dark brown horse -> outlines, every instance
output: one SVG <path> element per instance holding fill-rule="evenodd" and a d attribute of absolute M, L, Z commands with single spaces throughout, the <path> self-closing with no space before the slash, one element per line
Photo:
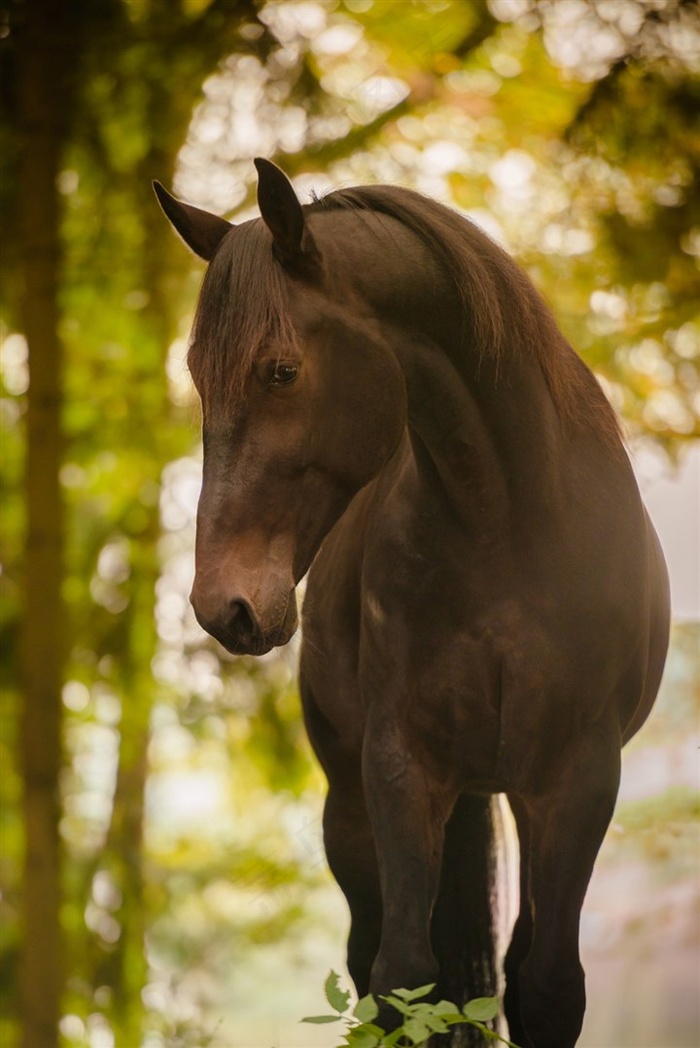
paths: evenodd
<path fill-rule="evenodd" d="M 463 999 L 496 991 L 491 911 L 493 847 L 492 794 L 507 794 L 520 840 L 520 909 L 505 960 L 505 1009 L 512 1039 L 535 1048 L 570 1048 L 581 1030 L 586 995 L 578 948 L 579 914 L 599 847 L 613 812 L 620 772 L 620 748 L 642 725 L 657 693 L 668 641 L 668 587 L 662 552 L 644 509 L 612 411 L 591 373 L 568 345 L 532 284 L 504 252 L 464 218 L 410 191 L 383 185 L 335 192 L 302 208 L 283 173 L 258 159 L 260 219 L 236 226 L 178 201 L 156 186 L 163 209 L 188 245 L 208 262 L 188 362 L 203 405 L 204 479 L 199 505 L 193 604 L 199 622 L 231 652 L 261 654 L 288 641 L 297 627 L 295 587 L 307 573 L 300 684 L 307 729 L 330 784 L 324 820 L 328 861 L 351 906 L 348 968 L 360 994 L 437 982 L 441 994 Z"/>

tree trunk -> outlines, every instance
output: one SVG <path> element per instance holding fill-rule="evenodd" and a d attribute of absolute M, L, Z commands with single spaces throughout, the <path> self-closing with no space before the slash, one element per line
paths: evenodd
<path fill-rule="evenodd" d="M 26 422 L 26 520 L 24 601 L 20 659 L 23 700 L 20 749 L 25 837 L 23 884 L 23 940 L 20 971 L 20 1010 L 23 1048 L 46 1048 L 57 1045 L 62 975 L 62 947 L 60 917 L 59 773 L 61 760 L 61 690 L 63 681 L 65 608 L 60 594 L 63 570 L 63 512 L 59 474 L 62 450 L 61 409 L 61 348 L 59 334 L 58 278 L 60 259 L 59 205 L 56 184 L 60 168 L 64 97 L 61 89 L 67 62 L 65 29 L 68 0 L 34 0 L 26 5 L 20 86 L 20 104 L 24 139 L 20 174 L 19 213 L 24 249 L 23 320 L 29 351 L 30 380 Z"/>

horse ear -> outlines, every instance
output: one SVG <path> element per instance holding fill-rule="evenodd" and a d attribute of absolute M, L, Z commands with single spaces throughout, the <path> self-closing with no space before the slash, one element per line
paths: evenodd
<path fill-rule="evenodd" d="M 227 232 L 233 228 L 232 224 L 217 216 L 177 200 L 155 179 L 152 184 L 162 210 L 184 242 L 195 254 L 206 261 L 211 260 L 220 242 Z"/>
<path fill-rule="evenodd" d="M 257 198 L 263 220 L 273 236 L 275 253 L 282 264 L 293 265 L 316 257 L 315 247 L 308 230 L 306 230 L 302 207 L 287 176 L 273 163 L 263 158 L 255 158 L 254 162 L 258 173 L 259 180 Z"/>

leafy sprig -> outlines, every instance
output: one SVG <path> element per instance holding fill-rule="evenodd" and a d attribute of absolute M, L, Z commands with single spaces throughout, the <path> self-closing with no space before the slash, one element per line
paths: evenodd
<path fill-rule="evenodd" d="M 331 970 L 324 986 L 325 996 L 334 1013 L 306 1017 L 303 1022 L 322 1024 L 344 1021 L 343 1043 L 337 1048 L 418 1048 L 426 1043 L 433 1034 L 446 1033 L 453 1025 L 468 1024 L 478 1028 L 486 1041 L 497 1041 L 513 1048 L 518 1047 L 486 1025 L 499 1014 L 500 1006 L 498 998 L 492 997 L 473 998 L 461 1009 L 451 1001 L 442 1000 L 434 1004 L 422 1000 L 434 989 L 435 983 L 409 990 L 401 988 L 379 998 L 399 1012 L 403 1018 L 400 1026 L 388 1033 L 373 1021 L 379 1016 L 379 1007 L 373 995 L 366 995 L 350 1008 L 350 992 L 340 988 L 338 974 Z"/>

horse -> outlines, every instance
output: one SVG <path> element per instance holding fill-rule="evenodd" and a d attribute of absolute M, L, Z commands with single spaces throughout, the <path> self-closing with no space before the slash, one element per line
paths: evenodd
<path fill-rule="evenodd" d="M 192 604 L 199 623 L 231 653 L 259 656 L 289 641 L 298 626 L 296 588 L 307 575 L 300 660 L 300 694 L 308 737 L 329 782 L 323 821 L 327 861 L 350 906 L 347 966 L 359 996 L 431 984 L 456 1003 L 497 992 L 494 866 L 498 837 L 493 798 L 505 794 L 514 817 L 519 843 L 519 910 L 503 962 L 505 1015 L 512 1039 L 525 1048 L 571 1048 L 578 1039 L 586 1006 L 578 939 L 581 906 L 618 792 L 621 748 L 645 722 L 660 683 L 670 633 L 668 582 L 661 548 L 641 500 L 615 414 L 593 375 L 561 334 L 545 301 L 509 255 L 464 216 L 406 188 L 379 185 L 339 189 L 302 206 L 285 174 L 268 160 L 257 158 L 259 218 L 236 225 L 176 199 L 154 182 L 160 205 L 185 244 L 206 263 L 187 362 L 202 403 L 204 463 L 198 510 Z"/>

